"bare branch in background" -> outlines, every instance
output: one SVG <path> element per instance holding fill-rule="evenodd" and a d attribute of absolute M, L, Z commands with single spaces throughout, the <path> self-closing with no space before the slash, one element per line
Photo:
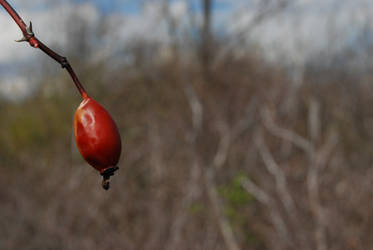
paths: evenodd
<path fill-rule="evenodd" d="M 326 229 L 327 221 L 319 196 L 320 191 L 319 182 L 319 169 L 325 165 L 330 154 L 337 142 L 337 136 L 334 130 L 330 133 L 324 146 L 323 145 L 319 151 L 316 151 L 316 146 L 310 141 L 290 130 L 281 128 L 275 124 L 268 109 L 263 109 L 262 114 L 264 124 L 270 133 L 276 136 L 292 143 L 296 146 L 304 150 L 307 156 L 309 163 L 307 174 L 307 186 L 311 211 L 312 211 L 315 221 L 315 233 L 316 245 L 318 250 L 327 250 Z M 319 130 L 319 115 L 317 103 L 311 103 L 309 113 L 309 129 L 312 137 L 316 142 L 320 133 Z M 262 155 L 267 158 L 266 163 L 269 171 L 275 175 L 279 175 L 277 166 L 270 156 L 268 156 L 268 151 L 265 151 L 262 145 Z"/>
<path fill-rule="evenodd" d="M 209 77 L 210 64 L 212 53 L 212 33 L 211 29 L 212 19 L 212 14 L 213 0 L 201 0 L 202 4 L 203 14 L 203 23 L 201 33 L 201 53 L 200 51 L 202 66 L 205 72 L 206 77 Z"/>
<path fill-rule="evenodd" d="M 255 114 L 254 108 L 256 104 L 255 98 L 247 105 L 245 114 L 231 129 L 225 122 L 221 121 L 217 124 L 217 128 L 221 139 L 219 143 L 217 151 L 213 160 L 213 164 L 218 172 L 226 162 L 231 144 L 237 139 L 241 136 L 241 134 L 248 130 L 253 124 L 255 120 L 254 116 Z"/>
<path fill-rule="evenodd" d="M 308 119 L 309 125 L 308 123 L 310 137 L 313 142 L 316 143 L 317 143 L 320 138 L 321 133 L 320 110 L 320 104 L 317 100 L 313 99 L 311 99 L 310 104 L 308 115 L 309 115 Z"/>
<path fill-rule="evenodd" d="M 323 145 L 312 160 L 309 167 L 307 177 L 307 185 L 311 210 L 315 219 L 316 223 L 315 235 L 317 246 L 317 250 L 324 250 L 328 249 L 326 235 L 326 227 L 328 223 L 328 220 L 325 214 L 324 209 L 321 203 L 320 198 L 320 189 L 319 172 L 326 164 L 329 158 L 332 151 L 338 142 L 338 138 L 336 133 L 333 129 L 328 136 L 326 143 Z"/>
<path fill-rule="evenodd" d="M 248 179 L 245 179 L 242 183 L 242 185 L 246 191 L 252 195 L 257 200 L 265 205 L 270 205 L 271 202 L 273 202 L 271 197 L 264 191 L 255 184 L 255 183 Z"/>
<path fill-rule="evenodd" d="M 301 224 L 299 218 L 299 213 L 297 209 L 293 198 L 288 186 L 287 182 L 287 178 L 285 173 L 277 163 L 274 159 L 267 146 L 260 132 L 259 131 L 254 139 L 256 145 L 258 149 L 265 166 L 268 171 L 273 177 L 275 179 L 276 187 L 276 191 L 278 194 L 279 199 L 283 205 L 293 228 L 300 228 Z M 302 247 L 303 249 L 307 249 L 307 243 L 304 234 L 299 230 L 294 236 Z"/>
<path fill-rule="evenodd" d="M 216 190 L 216 186 L 214 182 L 214 178 L 215 178 L 214 174 L 213 169 L 209 168 L 205 173 L 205 182 L 208 195 L 210 201 L 213 207 L 216 216 L 218 220 L 218 225 L 221 233 L 223 237 L 228 250 L 239 250 L 241 249 L 236 239 L 232 228 L 227 218 L 223 213 L 224 209 L 224 205 L 222 203 Z"/>
<path fill-rule="evenodd" d="M 253 126 L 256 120 L 256 116 L 257 114 L 256 110 L 257 104 L 258 106 L 257 100 L 254 96 L 247 105 L 245 109 L 245 112 L 242 118 L 233 126 L 232 131 L 232 141 L 236 140 L 237 139 L 245 132 Z"/>
<path fill-rule="evenodd" d="M 203 117 L 203 108 L 201 103 L 194 89 L 191 85 L 185 84 L 185 86 L 184 91 L 187 97 L 188 103 L 189 101 L 190 108 L 192 112 L 192 120 L 193 124 L 194 136 L 197 136 L 202 127 Z"/>
<path fill-rule="evenodd" d="M 267 208 L 269 210 L 271 221 L 275 228 L 277 232 L 281 237 L 290 246 L 292 245 L 291 241 L 289 237 L 289 232 L 286 224 L 285 221 L 275 205 L 274 202 L 273 198 L 249 179 L 245 179 L 241 184 L 244 189 Z"/>
<path fill-rule="evenodd" d="M 262 1 L 259 1 L 259 3 L 256 9 L 256 11 L 251 21 L 242 32 L 240 36 L 249 34 L 252 30 L 254 28 L 259 25 L 264 21 L 267 19 L 273 18 L 275 15 L 280 13 L 286 9 L 293 1 L 294 0 L 266 0 Z"/>
<path fill-rule="evenodd" d="M 231 143 L 231 132 L 227 125 L 222 122 L 221 121 L 219 125 L 218 123 L 218 129 L 220 133 L 220 137 L 221 139 L 218 146 L 218 149 L 213 159 L 213 167 L 214 165 L 216 171 L 220 170 L 221 168 L 226 162 L 228 155 Z"/>
<path fill-rule="evenodd" d="M 339 139 L 339 137 L 337 131 L 334 129 L 332 129 L 329 133 L 325 143 L 320 148 L 316 156 L 316 159 L 315 164 L 317 164 L 321 170 L 326 166 L 327 162 L 329 159 L 332 152 L 335 148 L 338 143 Z"/>
<path fill-rule="evenodd" d="M 271 134 L 278 137 L 291 142 L 296 146 L 297 146 L 306 152 L 307 154 L 312 155 L 314 150 L 313 145 L 306 139 L 294 132 L 290 130 L 278 127 L 274 122 L 271 113 L 268 108 L 264 108 L 261 113 L 263 121 L 263 122 L 265 126 Z"/>
<path fill-rule="evenodd" d="M 285 208 L 290 217 L 293 218 L 297 217 L 297 212 L 295 206 L 294 201 L 290 192 L 288 189 L 287 183 L 286 176 L 284 172 L 278 165 L 275 161 L 268 148 L 265 144 L 262 135 L 258 134 L 255 139 L 255 143 L 258 149 L 264 163 L 269 173 L 275 178 L 276 184 L 276 189 Z"/>
<path fill-rule="evenodd" d="M 218 51 L 218 55 L 216 56 L 214 61 L 214 65 L 216 65 L 223 61 L 226 56 L 229 56 L 232 51 L 236 48 L 242 46 L 243 43 L 245 43 L 251 32 L 257 27 L 267 20 L 271 19 L 284 11 L 289 7 L 294 0 L 265 0 L 259 1 L 257 6 L 251 6 L 241 9 L 230 18 L 236 20 L 243 16 L 247 16 L 248 11 L 253 14 L 249 23 L 245 27 L 240 29 L 235 35 L 234 40 L 230 40 L 222 50 Z M 248 8 L 255 8 L 255 10 L 248 10 Z"/>
<path fill-rule="evenodd" d="M 190 209 L 192 202 L 197 198 L 200 193 L 200 186 L 198 182 L 201 176 L 201 169 L 195 162 L 191 167 L 190 175 L 189 180 L 187 184 L 184 188 L 185 192 L 182 200 L 180 206 L 179 210 L 175 218 L 172 223 L 170 232 L 170 236 L 164 247 L 165 250 L 170 250 L 177 249 L 183 237 L 183 230 L 187 222 L 190 215 L 188 209 Z"/>
<path fill-rule="evenodd" d="M 215 215 L 217 219 L 219 228 L 222 236 L 226 245 L 228 250 L 239 250 L 240 248 L 238 243 L 235 237 L 231 226 L 229 222 L 223 213 L 224 209 L 224 205 L 222 203 L 216 190 L 215 180 L 215 174 L 216 168 L 218 168 L 225 164 L 227 158 L 229 147 L 230 137 L 223 137 L 220 141 L 218 150 L 213 160 L 212 165 L 207 167 L 207 169 L 202 168 L 199 164 L 199 157 L 195 151 L 193 158 L 194 160 L 194 164 L 196 164 L 202 169 L 203 173 L 203 178 L 208 197 L 211 204 L 214 210 Z M 202 125 L 202 112 L 203 110 L 202 105 L 196 93 L 191 85 L 186 85 L 186 94 L 192 113 L 194 136 L 198 136 L 200 130 Z M 192 145 L 195 147 L 195 138 Z M 222 130 L 226 132 L 226 127 Z"/>
<path fill-rule="evenodd" d="M 328 221 L 325 215 L 324 209 L 321 203 L 320 198 L 320 193 L 319 172 L 326 164 L 332 151 L 336 145 L 338 141 L 336 130 L 332 130 L 328 136 L 324 145 L 316 152 L 313 151 L 309 153 L 310 155 L 310 164 L 308 169 L 307 180 L 307 184 L 311 209 L 312 212 L 316 221 L 315 237 L 316 239 L 317 250 L 324 250 L 328 249 L 326 235 L 326 228 Z M 309 108 L 309 112 L 308 121 L 311 137 L 316 144 L 319 135 L 320 125 L 320 121 L 319 106 L 316 101 L 312 100 Z"/>

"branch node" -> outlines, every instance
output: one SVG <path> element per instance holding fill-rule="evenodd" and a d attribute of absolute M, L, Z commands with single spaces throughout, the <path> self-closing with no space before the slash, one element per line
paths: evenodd
<path fill-rule="evenodd" d="M 26 26 L 25 31 L 23 33 L 23 37 L 15 42 L 23 42 L 28 41 L 31 46 L 35 48 L 38 48 L 39 45 L 37 39 L 35 39 L 35 35 L 32 29 L 32 23 L 31 20 L 29 26 Z"/>
<path fill-rule="evenodd" d="M 67 67 L 69 64 L 69 62 L 68 62 L 66 57 L 62 57 L 61 60 L 61 62 L 60 63 L 62 68 L 67 68 Z"/>

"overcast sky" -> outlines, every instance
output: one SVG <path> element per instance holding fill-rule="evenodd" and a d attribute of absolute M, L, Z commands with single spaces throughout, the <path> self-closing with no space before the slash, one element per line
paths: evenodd
<path fill-rule="evenodd" d="M 294 0 L 294 4 L 285 12 L 270 18 L 247 35 L 249 39 L 254 40 L 267 51 L 267 56 L 273 60 L 286 56 L 289 61 L 302 62 L 314 54 L 326 50 L 336 50 L 353 39 L 355 32 L 364 24 L 373 22 L 369 20 L 373 13 L 373 1 L 369 0 Z M 17 10 L 26 23 L 32 19 L 34 26 L 34 30 L 38 37 L 48 45 L 54 45 L 60 48 L 67 47 L 69 41 L 66 35 L 66 24 L 71 13 L 78 13 L 95 29 L 100 21 L 101 14 L 105 14 L 118 29 L 108 33 L 105 39 L 105 45 L 97 52 L 97 56 L 110 56 L 117 46 L 123 46 L 127 40 L 138 37 L 154 40 L 160 40 L 167 39 L 167 33 L 164 27 L 159 23 L 160 17 L 160 4 L 156 1 L 149 1 L 143 6 L 139 4 L 143 1 L 125 0 L 81 0 L 77 1 L 57 0 L 8 0 Z M 31 57 L 37 60 L 44 56 L 39 50 L 31 49 L 28 45 L 13 42 L 21 37 L 21 32 L 14 22 L 5 11 L 0 8 L 0 74 L 12 73 L 12 65 L 20 65 L 24 62 L 29 63 Z M 243 31 L 249 24 L 261 0 L 216 0 L 214 8 L 214 27 L 228 34 L 234 34 Z M 2 89 L 11 92 L 13 88 L 22 89 L 26 83 L 22 76 L 12 77 L 1 77 Z M 174 17 L 183 20 L 187 13 L 187 6 L 183 0 L 171 0 L 171 12 Z M 194 8 L 198 13 L 200 9 L 198 0 L 194 0 Z"/>
<path fill-rule="evenodd" d="M 260 44 L 270 50 L 273 56 L 284 51 L 299 57 L 307 56 L 315 51 L 326 46 L 330 43 L 331 32 L 338 38 L 334 47 L 338 47 L 346 39 L 350 39 L 356 29 L 369 20 L 373 7 L 373 1 L 369 0 L 294 0 L 293 6 L 287 11 L 271 18 L 248 35 L 250 38 L 258 40 Z M 159 13 L 160 6 L 157 1 L 148 1 L 145 7 L 140 5 L 142 1 L 126 0 L 113 0 L 109 1 L 95 0 L 82 0 L 76 1 L 56 0 L 52 1 L 48 0 L 10 0 L 26 22 L 32 20 L 34 24 L 35 32 L 39 38 L 49 44 L 55 44 L 62 49 L 68 42 L 66 35 L 66 23 L 71 13 L 79 13 L 94 28 L 100 20 L 100 13 L 106 13 L 118 27 L 119 31 L 115 30 L 112 35 L 113 39 L 107 39 L 109 43 L 115 40 L 119 44 L 123 44 L 123 41 L 136 37 L 159 40 L 166 39 L 167 33 L 158 22 L 160 18 Z M 261 0 L 216 0 L 214 11 L 215 28 L 232 34 L 245 30 L 256 10 L 256 6 Z M 18 28 L 5 11 L 0 11 L 0 46 L 2 50 L 0 54 L 0 65 L 9 63 L 20 62 L 34 54 L 32 50 L 23 44 L 14 43 L 14 40 L 20 38 L 20 32 Z M 183 0 L 171 0 L 171 11 L 175 17 L 184 18 L 187 11 L 187 6 Z M 194 8 L 198 11 L 200 9 L 198 0 L 194 0 Z"/>

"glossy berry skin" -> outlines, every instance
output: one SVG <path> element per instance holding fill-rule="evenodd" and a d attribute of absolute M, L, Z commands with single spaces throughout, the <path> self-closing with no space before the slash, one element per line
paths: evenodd
<path fill-rule="evenodd" d="M 115 123 L 108 112 L 98 103 L 88 96 L 84 95 L 83 100 L 77 109 L 74 118 L 74 132 L 77 146 L 81 154 L 86 161 L 103 175 L 105 171 L 116 166 L 119 160 L 121 152 L 121 141 L 119 132 Z"/>

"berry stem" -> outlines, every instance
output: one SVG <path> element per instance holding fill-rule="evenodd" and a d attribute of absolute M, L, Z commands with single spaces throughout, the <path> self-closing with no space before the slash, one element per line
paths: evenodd
<path fill-rule="evenodd" d="M 29 26 L 26 25 L 22 19 L 10 4 L 5 0 L 0 0 L 0 3 L 9 14 L 14 20 L 17 24 L 21 30 L 23 34 L 23 38 L 17 41 L 27 41 L 33 47 L 41 49 L 45 53 L 52 58 L 68 71 L 74 83 L 82 97 L 85 98 L 88 96 L 85 90 L 67 59 L 66 57 L 62 56 L 55 52 L 35 37 L 35 36 L 32 30 L 32 26 L 31 21 Z"/>
<path fill-rule="evenodd" d="M 11 16 L 17 24 L 22 31 L 22 32 L 24 35 L 27 34 L 26 29 L 27 26 L 26 25 L 23 21 L 22 19 L 9 3 L 5 0 L 0 0 L 0 3 Z"/>

